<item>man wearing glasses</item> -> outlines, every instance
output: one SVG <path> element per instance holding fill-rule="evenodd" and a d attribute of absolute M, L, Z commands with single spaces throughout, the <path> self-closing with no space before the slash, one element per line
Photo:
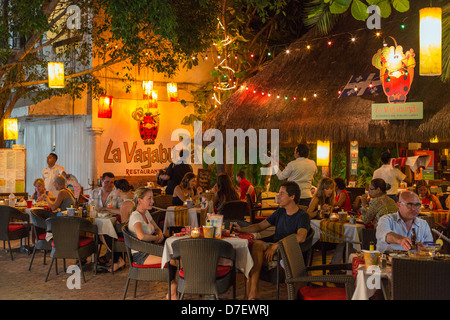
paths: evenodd
<path fill-rule="evenodd" d="M 383 252 L 393 250 L 402 250 L 407 251 L 412 248 L 411 234 L 414 228 L 415 229 L 416 237 L 416 242 L 422 242 L 433 241 L 433 239 L 429 225 L 425 220 L 417 218 L 419 214 L 421 203 L 417 195 L 410 191 L 405 191 L 401 193 L 399 201 L 397 202 L 398 212 L 382 216 L 378 222 L 376 233 L 377 241 L 377 250 Z"/>

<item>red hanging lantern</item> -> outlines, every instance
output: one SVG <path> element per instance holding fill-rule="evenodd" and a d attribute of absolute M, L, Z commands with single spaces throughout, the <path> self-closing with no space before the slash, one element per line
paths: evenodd
<path fill-rule="evenodd" d="M 98 113 L 98 118 L 112 118 L 112 114 L 113 96 L 101 95 L 99 96 Z"/>

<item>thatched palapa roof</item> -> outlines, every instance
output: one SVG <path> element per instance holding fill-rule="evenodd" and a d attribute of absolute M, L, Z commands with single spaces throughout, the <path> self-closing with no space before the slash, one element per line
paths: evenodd
<path fill-rule="evenodd" d="M 411 9 L 405 13 L 399 13 L 394 10 L 389 18 L 381 20 L 381 37 L 375 37 L 376 30 L 369 30 L 364 22 L 355 20 L 351 15 L 342 17 L 330 35 L 331 47 L 327 38 L 319 37 L 311 30 L 289 47 L 290 53 L 282 53 L 277 56 L 213 112 L 203 124 L 203 129 L 216 128 L 221 130 L 230 129 L 280 129 L 280 143 L 292 145 L 301 141 L 314 142 L 318 140 L 329 140 L 333 142 L 346 142 L 357 140 L 362 144 L 401 142 L 429 142 L 431 138 L 438 136 L 440 142 L 450 142 L 450 83 L 444 83 L 437 77 L 425 77 L 419 75 L 419 9 L 427 5 L 411 2 Z M 390 37 L 394 37 L 398 45 L 402 46 L 405 52 L 412 48 L 415 53 L 416 64 L 414 79 L 406 102 L 423 102 L 423 120 L 391 120 L 375 121 L 371 119 L 371 104 L 376 103 L 388 103 L 385 93 L 355 97 L 339 98 L 338 91 L 344 87 L 352 75 L 360 75 L 380 72 L 372 64 L 372 58 L 383 45 L 383 38 L 390 47 L 395 44 Z M 436 1 L 435 6 L 444 6 L 444 1 Z M 356 37 L 355 43 L 350 40 L 352 36 Z M 306 49 L 307 44 L 312 45 L 310 50 Z M 401 23 L 405 23 L 405 29 L 401 28 Z"/>

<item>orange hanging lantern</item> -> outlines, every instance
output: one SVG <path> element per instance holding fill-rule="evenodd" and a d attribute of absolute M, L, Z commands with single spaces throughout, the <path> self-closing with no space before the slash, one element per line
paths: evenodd
<path fill-rule="evenodd" d="M 317 166 L 323 166 L 325 167 L 329 165 L 330 157 L 330 142 L 328 141 L 322 141 L 318 140 L 317 143 Z"/>
<path fill-rule="evenodd" d="M 148 98 L 150 101 L 149 105 L 147 106 L 150 108 L 157 108 L 158 106 L 157 101 L 158 95 L 158 91 L 156 90 L 152 90 Z"/>
<path fill-rule="evenodd" d="M 112 114 L 113 96 L 101 95 L 99 96 L 98 113 L 98 118 L 112 118 Z"/>
<path fill-rule="evenodd" d="M 150 99 L 151 99 L 153 87 L 153 81 L 143 81 L 142 86 L 143 84 L 143 91 L 144 91 L 143 95 L 143 99 L 147 100 Z"/>
<path fill-rule="evenodd" d="M 4 119 L 4 140 L 14 140 L 18 139 L 18 124 L 17 119 L 13 118 L 8 118 L 10 119 Z"/>
<path fill-rule="evenodd" d="M 169 83 L 168 82 L 167 87 L 168 98 L 170 102 L 174 102 L 178 101 L 177 83 Z"/>
<path fill-rule="evenodd" d="M 49 88 L 64 88 L 64 64 L 60 62 L 49 62 L 48 65 L 48 84 Z"/>

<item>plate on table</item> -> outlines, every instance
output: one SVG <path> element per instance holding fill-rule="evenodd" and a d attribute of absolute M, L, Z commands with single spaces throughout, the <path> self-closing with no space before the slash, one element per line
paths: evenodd
<path fill-rule="evenodd" d="M 99 212 L 97 215 L 98 218 L 107 218 L 111 217 L 111 213 L 109 212 Z"/>
<path fill-rule="evenodd" d="M 435 260 L 446 261 L 450 261 L 450 254 L 439 254 L 435 256 L 434 259 Z"/>
<path fill-rule="evenodd" d="M 26 207 L 27 205 L 27 203 L 25 202 L 16 202 L 15 206 L 18 207 Z"/>

